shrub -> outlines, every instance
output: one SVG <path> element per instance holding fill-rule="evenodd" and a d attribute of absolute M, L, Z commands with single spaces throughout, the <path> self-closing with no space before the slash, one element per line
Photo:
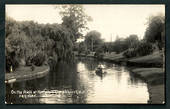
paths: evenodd
<path fill-rule="evenodd" d="M 154 49 L 151 43 L 143 42 L 143 41 L 139 43 L 136 48 L 133 49 L 131 48 L 127 50 L 123 53 L 123 57 L 124 56 L 128 58 L 130 58 L 138 56 L 143 56 L 148 55 L 152 53 Z"/>
<path fill-rule="evenodd" d="M 154 50 L 152 44 L 147 42 L 141 42 L 138 46 L 136 51 L 135 51 L 138 55 L 139 56 L 143 56 L 151 54 L 153 51 Z"/>
<path fill-rule="evenodd" d="M 43 65 L 43 62 L 44 64 L 46 57 L 45 59 L 45 55 L 41 52 L 39 52 L 34 56 L 30 56 L 27 58 L 26 59 L 26 66 L 31 66 L 33 64 L 37 66 L 39 66 Z"/>

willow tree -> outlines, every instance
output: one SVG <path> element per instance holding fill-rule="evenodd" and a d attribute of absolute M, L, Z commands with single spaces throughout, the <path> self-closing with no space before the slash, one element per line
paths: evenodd
<path fill-rule="evenodd" d="M 70 37 L 73 42 L 73 43 L 77 41 L 77 39 L 81 37 L 82 36 L 83 36 L 82 32 L 87 29 L 88 29 L 87 26 L 87 22 L 92 20 L 91 17 L 86 14 L 85 11 L 84 7 L 81 5 L 62 5 L 58 7 L 60 10 L 60 14 L 62 18 L 62 25 L 66 27 L 72 35 Z"/>
<path fill-rule="evenodd" d="M 21 62 L 21 60 L 24 56 L 26 48 L 25 43 L 26 43 L 28 39 L 24 32 L 20 31 L 20 24 L 16 21 L 11 18 L 7 17 L 6 16 L 6 21 L 5 28 L 6 32 L 5 37 L 5 46 L 6 50 L 5 48 L 6 64 L 6 68 L 7 72 L 8 72 L 11 66 L 12 66 L 14 70 L 18 67 L 20 62 Z"/>
<path fill-rule="evenodd" d="M 52 39 L 54 41 L 53 50 L 57 55 L 59 59 L 66 60 L 68 60 L 72 57 L 70 57 L 72 53 L 70 52 L 72 52 L 73 44 L 70 38 L 71 35 L 69 31 L 63 26 L 59 24 L 54 24 L 50 25 L 49 29 L 47 28 L 49 31 L 50 29 L 49 33 L 46 34 L 49 34 L 49 39 Z"/>

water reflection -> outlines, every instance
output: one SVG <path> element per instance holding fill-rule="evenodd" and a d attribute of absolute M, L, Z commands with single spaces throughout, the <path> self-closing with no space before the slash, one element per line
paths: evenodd
<path fill-rule="evenodd" d="M 12 103 L 17 104 L 24 103 L 22 104 L 46 103 L 50 103 L 54 104 L 59 103 L 73 103 L 77 104 L 82 103 L 147 103 L 149 96 L 147 90 L 147 84 L 143 82 L 143 81 L 139 79 L 134 77 L 125 67 L 116 65 L 111 63 L 99 61 L 92 59 L 81 58 L 76 61 L 78 62 L 69 64 L 64 62 L 60 62 L 56 67 L 56 71 L 51 72 L 45 77 L 37 79 L 22 82 L 18 82 L 13 84 L 6 84 L 6 99 L 7 103 Z M 47 91 L 51 91 L 51 93 L 36 93 L 36 97 L 27 97 L 25 98 L 18 95 L 20 94 L 11 94 L 11 90 L 18 90 Z M 104 75 L 96 75 L 95 70 L 99 64 L 105 65 L 105 71 L 108 72 Z"/>

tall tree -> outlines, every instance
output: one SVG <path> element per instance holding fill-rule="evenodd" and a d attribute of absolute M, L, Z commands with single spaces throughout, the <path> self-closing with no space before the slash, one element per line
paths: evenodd
<path fill-rule="evenodd" d="M 165 41 L 165 16 L 161 14 L 160 15 L 154 16 L 150 16 L 148 20 L 147 25 L 148 25 L 145 33 L 145 37 L 144 37 L 147 42 L 156 43 L 158 47 L 160 50 L 164 47 Z"/>
<path fill-rule="evenodd" d="M 59 6 L 60 12 L 60 14 L 62 18 L 62 25 L 64 25 L 72 34 L 71 39 L 73 42 L 77 41 L 78 38 L 82 36 L 83 36 L 82 33 L 83 30 L 88 29 L 87 26 L 87 22 L 92 20 L 90 16 L 88 16 L 85 12 L 85 10 L 82 5 L 61 5 L 63 6 Z"/>
<path fill-rule="evenodd" d="M 130 36 L 125 39 L 125 43 L 128 48 L 136 48 L 139 42 L 138 36 L 134 34 L 130 34 L 132 35 L 128 35 Z"/>
<path fill-rule="evenodd" d="M 98 47 L 100 45 L 104 42 L 103 41 L 101 38 L 101 34 L 97 31 L 90 31 L 90 32 L 86 34 L 85 38 L 85 42 L 87 46 L 88 49 L 92 51 L 95 51 Z"/>

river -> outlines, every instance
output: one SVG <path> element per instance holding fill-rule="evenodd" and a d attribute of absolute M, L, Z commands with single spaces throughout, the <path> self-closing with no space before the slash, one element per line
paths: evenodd
<path fill-rule="evenodd" d="M 117 65 L 112 63 L 101 61 L 96 60 L 91 58 L 78 58 L 76 62 L 70 64 L 63 62 L 61 62 L 57 65 L 55 70 L 50 72 L 47 76 L 41 78 L 8 84 L 6 84 L 6 102 L 9 104 L 64 104 L 68 104 L 72 103 L 77 104 L 95 104 L 99 103 L 103 104 L 107 103 L 112 104 L 117 103 L 115 104 L 122 103 L 124 104 L 129 103 L 134 103 L 141 104 L 146 103 L 149 99 L 149 95 L 147 87 L 147 83 L 140 79 L 136 77 L 124 66 Z M 99 64 L 103 65 L 105 69 L 102 69 L 106 72 L 103 76 L 99 75 L 96 75 L 95 70 Z"/>

